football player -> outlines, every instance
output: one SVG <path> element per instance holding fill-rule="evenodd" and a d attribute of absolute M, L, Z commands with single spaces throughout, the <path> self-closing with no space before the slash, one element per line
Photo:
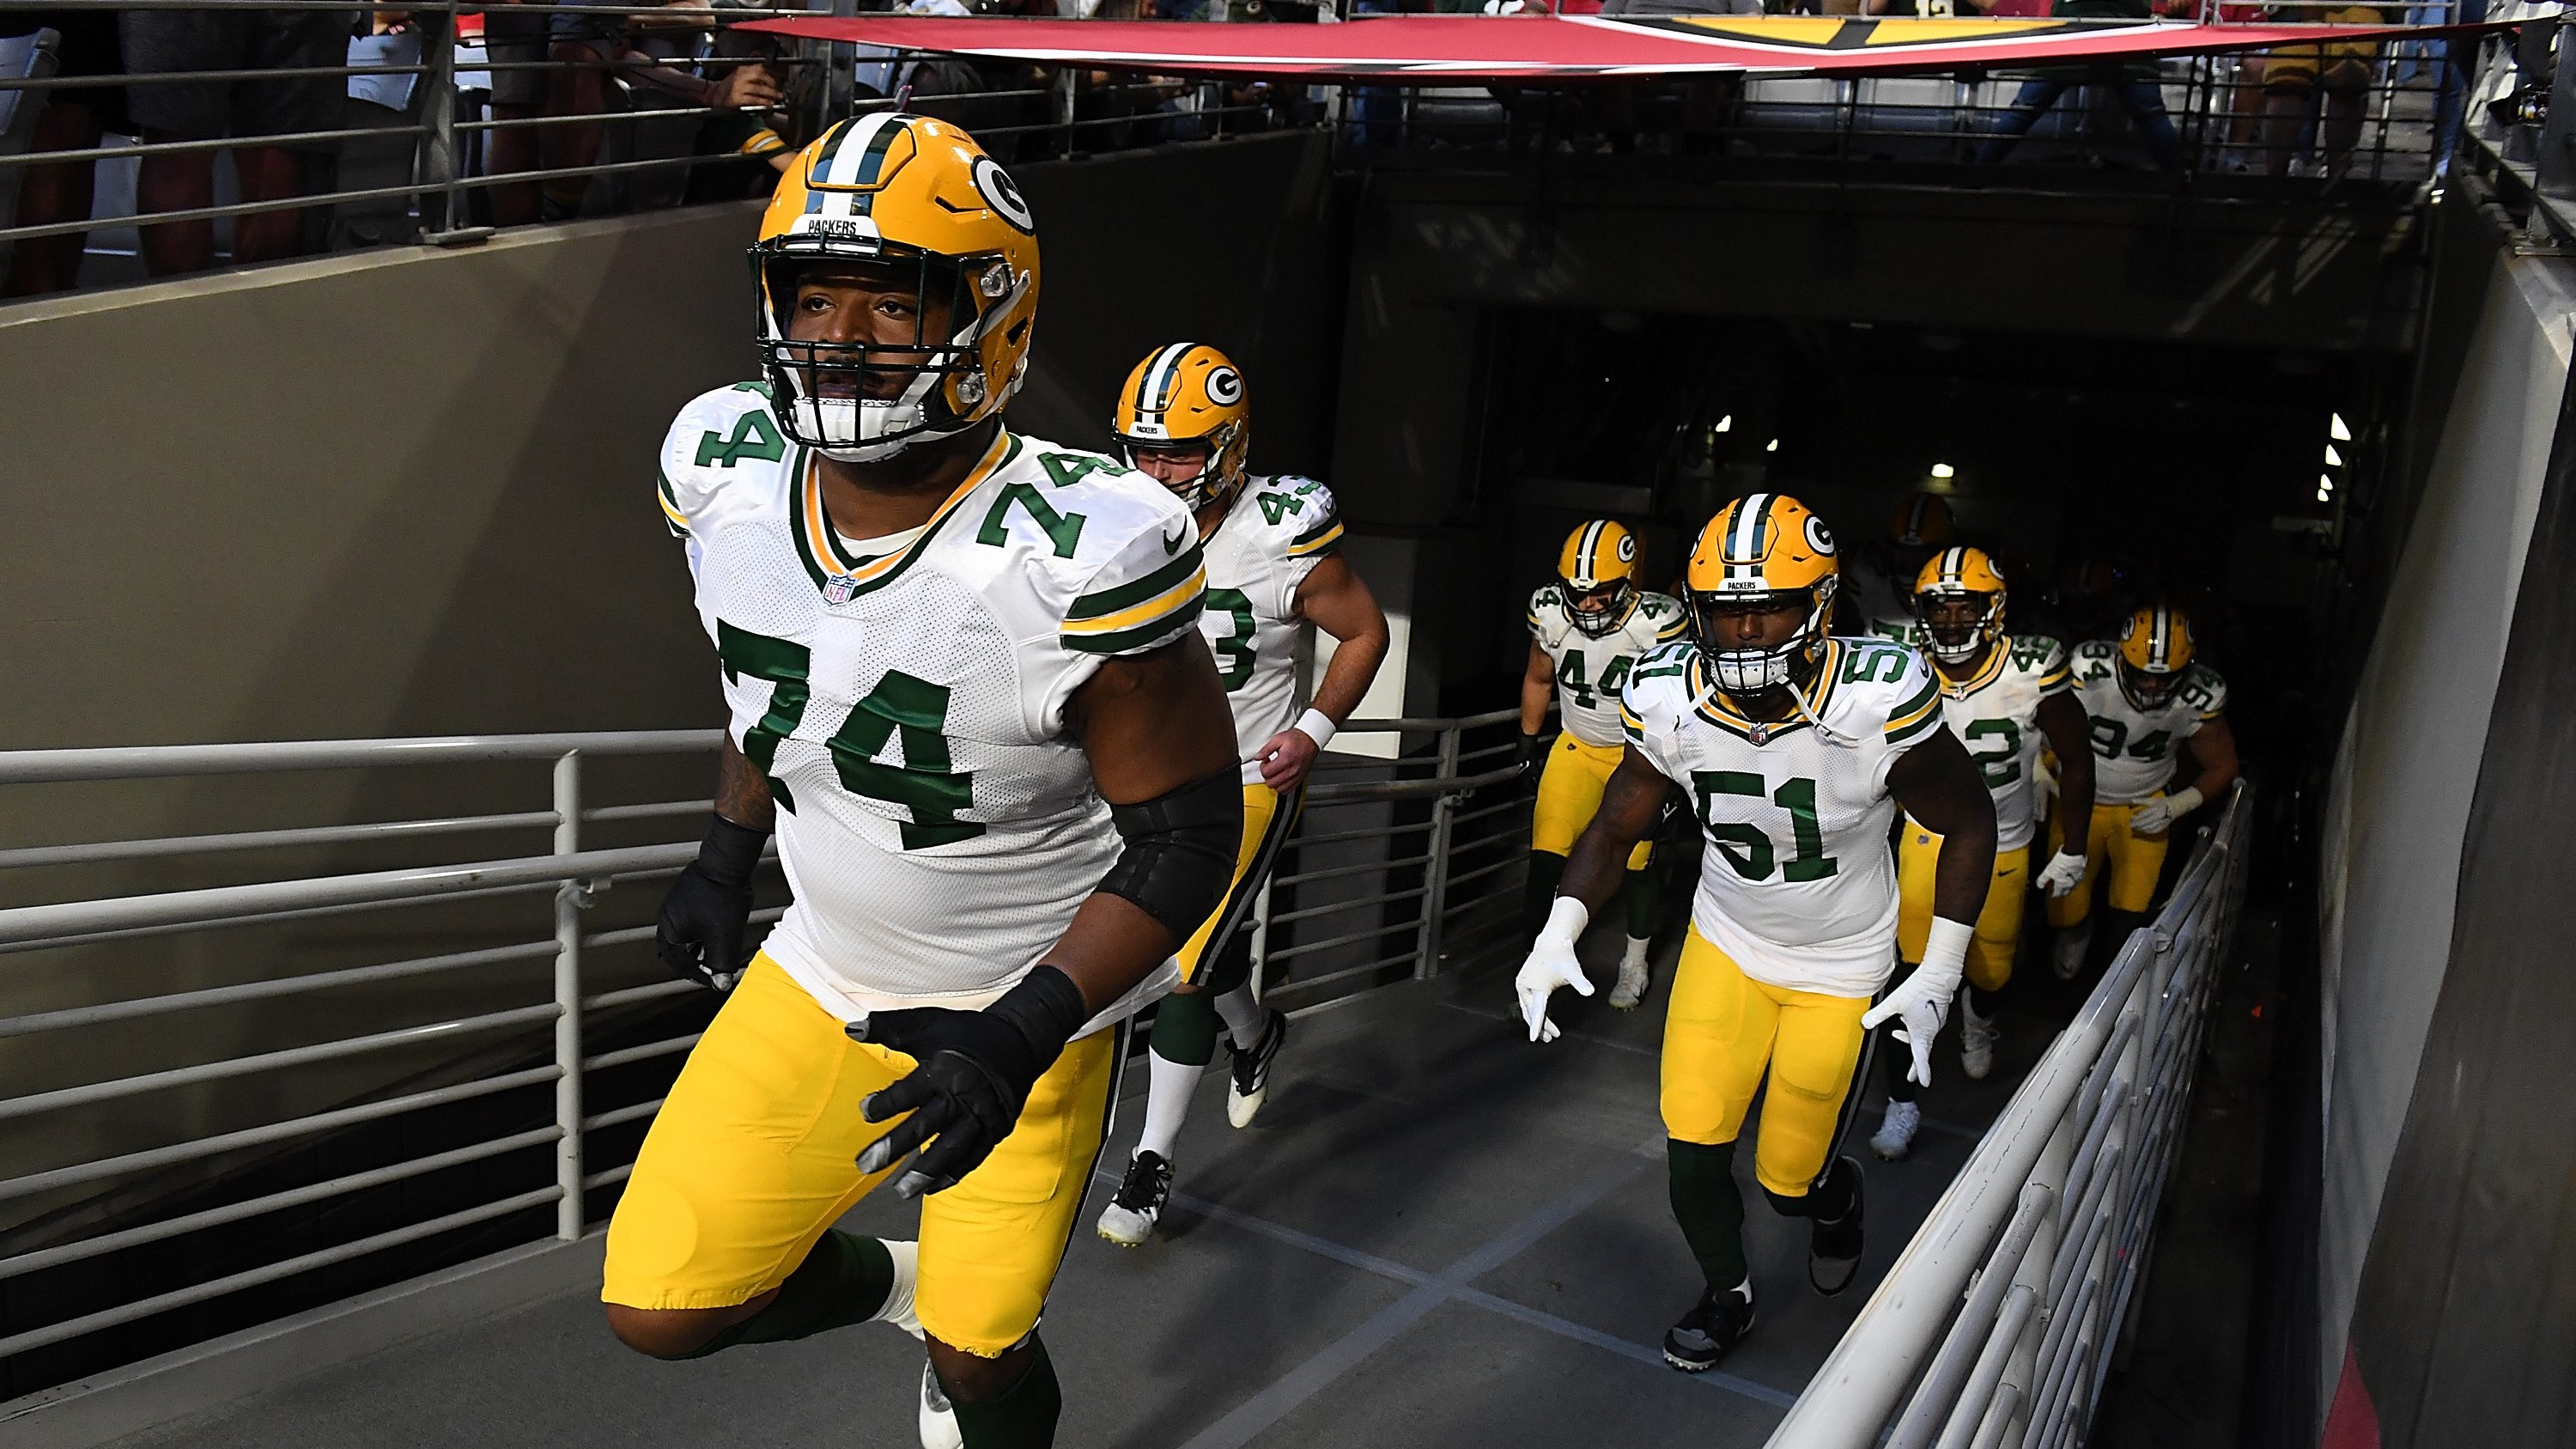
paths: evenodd
<path fill-rule="evenodd" d="M 2084 876 L 2084 857 L 2061 850 L 2033 877 L 2028 860 L 2036 827 L 2034 769 L 2043 738 L 2065 764 L 2059 786 L 2066 809 L 2089 814 L 2093 783 L 2084 712 L 2073 692 L 2066 650 L 2058 640 L 2037 634 L 2006 635 L 2007 587 L 1999 566 L 1981 549 L 1956 545 L 1932 557 L 1916 579 L 1915 607 L 1940 689 L 1945 719 L 1979 769 L 1993 802 L 1997 833 L 1994 872 L 1965 957 L 1966 988 L 1960 1003 L 1961 1066 L 1970 1079 L 1984 1079 L 1992 1068 L 1998 994 L 2010 979 L 2021 933 L 2026 891 L 2034 884 L 2053 896 L 2066 894 Z M 1932 921 L 1941 837 L 1910 816 L 1901 821 L 1898 845 L 1899 911 L 1898 952 L 1904 962 L 1920 962 Z M 1904 1157 L 1920 1122 L 1917 1090 L 1897 1052 L 1890 1050 L 1887 1111 L 1870 1147 L 1888 1161 Z"/>
<path fill-rule="evenodd" d="M 730 713 L 713 818 L 699 855 L 665 897 L 656 947 L 681 975 L 729 990 L 656 1116 L 608 1232 L 602 1294 L 613 1331 L 640 1352 L 675 1360 L 882 1319 L 927 1337 L 920 1415 L 924 1443 L 1019 1449 L 1051 1444 L 1061 1395 L 1036 1325 L 1092 1173 L 1115 1093 L 1125 1019 L 1170 985 L 1169 956 L 1221 900 L 1243 824 L 1231 721 L 1214 662 L 1197 628 L 1206 568 L 1189 512 L 1163 488 L 1110 460 L 1009 432 L 1000 413 L 1024 374 L 1040 280 L 1035 224 L 1017 186 L 964 132 L 936 119 L 880 112 L 836 125 L 796 157 L 762 219 L 752 259 L 764 380 L 708 392 L 683 407 L 660 452 L 662 508 L 686 550 Z M 752 872 L 773 829 L 795 901 L 738 978 Z M 833 1221 L 885 1181 L 922 1205 L 918 1245 L 834 1231 Z"/>
<path fill-rule="evenodd" d="M 1845 610 L 1854 632 L 1913 646 L 1922 644 L 1921 627 L 1912 607 L 1913 582 L 1926 562 L 1936 553 L 1953 545 L 1957 531 L 1951 508 L 1942 496 L 1920 491 L 1903 499 L 1886 519 L 1883 538 L 1866 549 L 1851 570 Z"/>
<path fill-rule="evenodd" d="M 2116 640 L 2079 644 L 2072 658 L 2073 683 L 2087 715 L 2096 787 L 2090 814 L 2080 816 L 2063 802 L 2050 818 L 2051 847 L 2063 849 L 2070 820 L 2085 819 L 2087 871 L 2073 893 L 2047 901 L 2048 919 L 2056 931 L 2054 969 L 2062 979 L 2081 973 L 2091 945 L 2091 895 L 2107 861 L 2109 878 L 2107 908 L 2114 942 L 2123 941 L 2141 922 L 2151 902 L 2168 848 L 2170 824 L 2226 790 L 2239 773 L 2235 745 L 2224 712 L 2227 686 L 2215 671 L 2195 661 L 2192 629 L 2182 610 L 2152 605 L 2132 612 Z M 2189 785 L 2172 791 L 2177 746 L 2186 741 L 2198 771 Z"/>
<path fill-rule="evenodd" d="M 1591 911 L 1611 894 L 1621 858 L 1677 787 L 1709 844 L 1672 993 L 1663 1051 L 1661 1097 L 1672 1209 L 1704 1277 L 1704 1292 L 1663 1339 L 1667 1362 L 1688 1372 L 1713 1366 L 1750 1328 L 1755 1313 L 1732 1158 L 1750 1103 L 1769 1077 L 1753 1170 L 1776 1212 L 1811 1220 L 1809 1282 L 1828 1295 L 1850 1286 L 1862 1253 L 1863 1179 L 1856 1160 L 1835 1155 L 1871 1028 L 1901 1019 L 1918 1086 L 1930 1084 L 1931 1046 L 1948 1011 L 1992 876 L 1996 818 L 1980 772 L 1944 722 L 1938 685 L 1919 654 L 1893 642 L 1827 637 L 1839 562 L 1822 520 L 1784 494 L 1755 494 L 1728 506 L 1700 534 L 1685 575 L 1689 638 L 1653 651 L 1629 676 L 1621 704 L 1627 751 L 1567 865 L 1551 917 L 1514 983 L 1533 1042 L 1555 1038 L 1547 1000 L 1562 985 L 1589 995 L 1574 945 Z M 1939 836 L 1933 910 L 1920 965 L 1873 1007 L 1894 966 L 1899 900 L 1889 835 L 1897 804 Z"/>
<path fill-rule="evenodd" d="M 1175 343 L 1154 350 L 1131 372 L 1120 393 L 1112 429 L 1132 465 L 1163 484 L 1191 510 L 1205 550 L 1207 606 L 1199 617 L 1233 708 L 1245 820 L 1231 884 L 1222 906 L 1192 934 L 1178 955 L 1182 983 L 1158 1005 L 1151 1036 L 1145 1125 L 1119 1190 L 1097 1224 L 1101 1237 L 1129 1248 L 1145 1241 L 1166 1205 L 1173 1181 L 1173 1152 L 1199 1078 L 1212 1059 L 1221 1016 L 1230 1050 L 1229 1121 L 1248 1128 L 1266 1099 L 1270 1071 L 1289 1031 L 1285 1013 L 1260 1005 L 1250 986 L 1249 935 L 1240 929 L 1297 816 L 1307 774 L 1318 754 L 1366 693 L 1389 646 L 1388 622 L 1368 588 L 1337 550 L 1344 531 L 1330 490 L 1311 478 L 1248 474 L 1249 408 L 1245 379 L 1223 353 L 1205 344 Z M 1302 704 L 1295 654 L 1300 626 L 1308 621 L 1338 642 L 1312 705 Z"/>
<path fill-rule="evenodd" d="M 1669 596 L 1636 587 L 1637 540 L 1617 521 L 1601 519 L 1578 525 L 1561 547 L 1556 580 L 1534 591 L 1526 615 L 1532 641 L 1521 691 L 1520 720 L 1523 767 L 1540 769 L 1531 827 L 1531 855 L 1525 890 L 1526 927 L 1534 936 L 1548 918 L 1568 853 L 1601 804 L 1604 787 L 1621 760 L 1624 744 L 1618 713 L 1619 692 L 1639 660 L 1658 645 L 1680 638 L 1686 629 L 1680 604 Z M 1651 841 L 1640 839 L 1627 857 L 1624 886 L 1626 943 L 1610 1005 L 1624 1011 L 1638 1006 L 1650 984 L 1647 955 L 1662 903 L 1651 865 Z M 1540 733 L 1551 694 L 1559 704 L 1561 730 L 1553 747 L 1542 750 Z"/>

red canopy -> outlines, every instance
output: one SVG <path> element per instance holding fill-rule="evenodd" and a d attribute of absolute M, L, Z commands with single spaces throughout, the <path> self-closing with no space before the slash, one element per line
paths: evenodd
<path fill-rule="evenodd" d="M 889 16 L 785 18 L 749 22 L 743 29 L 1049 65 L 1067 64 L 1185 76 L 1288 75 L 1350 80 L 1395 79 L 1416 84 L 1740 72 L 1775 74 L 1884 74 L 2088 59 L 2125 59 L 2249 50 L 2295 43 L 2394 39 L 2493 27 L 2222 25 L 2147 20 L 2005 19 L 1885 19 L 1791 16 L 1519 16 L 1403 15 L 1324 25 Z"/>

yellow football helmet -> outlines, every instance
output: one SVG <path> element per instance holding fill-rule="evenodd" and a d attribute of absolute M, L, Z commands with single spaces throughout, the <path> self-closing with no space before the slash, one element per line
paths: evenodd
<path fill-rule="evenodd" d="M 1934 493 L 1916 493 L 1903 500 L 1891 515 L 1887 525 L 1888 542 L 1900 549 L 1941 549 L 1951 546 L 1956 536 L 1955 520 L 1947 501 Z"/>
<path fill-rule="evenodd" d="M 2119 636 L 2120 665 L 2118 673 L 2120 687 L 2131 703 L 2145 711 L 2161 707 L 2179 686 L 2195 654 L 2195 639 L 2187 616 L 2181 610 L 2164 606 L 2148 606 L 2135 609 Z"/>
<path fill-rule="evenodd" d="M 802 150 L 785 172 L 764 214 L 750 257 L 758 298 L 758 338 L 775 412 L 789 437 L 845 462 L 888 458 L 914 442 L 954 435 L 998 414 L 1025 374 L 1039 289 L 1039 253 L 1032 214 L 1016 184 L 965 132 L 944 121 L 898 112 L 880 112 L 838 123 Z M 819 261 L 890 269 L 919 296 L 909 343 L 789 339 L 799 273 Z M 870 396 L 869 375 L 904 379 L 893 397 Z M 946 301 L 944 331 L 929 332 Z"/>
<path fill-rule="evenodd" d="M 2007 592 L 2006 581 L 1992 558 L 1979 548 L 1953 545 L 1927 561 L 1916 577 L 1913 607 L 1930 640 L 1930 652 L 1942 663 L 1959 664 L 1980 658 L 2003 633 Z M 1982 601 L 1974 615 L 1966 618 L 1956 606 L 1944 610 L 1943 601 Z"/>
<path fill-rule="evenodd" d="M 1602 637 L 1625 622 L 1636 601 L 1637 540 L 1629 530 L 1615 520 L 1597 519 L 1582 524 L 1570 533 L 1561 548 L 1557 574 L 1567 613 L 1578 630 L 1591 637 Z"/>
<path fill-rule="evenodd" d="M 1230 497 L 1246 480 L 1249 445 L 1249 408 L 1243 375 L 1220 350 L 1205 344 L 1179 342 L 1156 348 L 1130 372 L 1120 391 L 1112 430 L 1131 465 L 1136 450 L 1196 441 L 1207 443 L 1211 454 L 1200 474 L 1169 486 L 1194 511 Z"/>
<path fill-rule="evenodd" d="M 1798 500 L 1782 494 L 1757 493 L 1728 505 L 1700 532 L 1686 567 L 1685 584 L 1691 633 L 1720 689 L 1741 696 L 1785 685 L 1801 687 L 1823 659 L 1840 566 L 1835 541 L 1820 517 Z M 1722 611 L 1776 603 L 1784 595 L 1797 596 L 1806 611 L 1797 633 L 1781 645 L 1746 648 L 1718 624 Z"/>

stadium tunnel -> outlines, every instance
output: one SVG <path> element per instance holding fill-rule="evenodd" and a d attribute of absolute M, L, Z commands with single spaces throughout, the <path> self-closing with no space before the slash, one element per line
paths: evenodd
<path fill-rule="evenodd" d="M 2568 806 L 2569 596 L 2568 261 L 2521 245 L 2521 217 L 2474 175 L 2428 197 L 2360 186 L 2261 205 L 2079 179 L 2061 194 L 1662 173 L 1634 157 L 1371 168 L 1311 132 L 1023 167 L 1051 266 L 1037 358 L 1014 424 L 1079 446 L 1105 443 L 1110 386 L 1147 346 L 1187 334 L 1227 347 L 1253 381 L 1260 468 L 1328 478 L 1354 530 L 1349 553 L 1397 618 L 1399 654 L 1363 714 L 1458 718 L 1511 703 L 1523 599 L 1573 520 L 1610 513 L 1643 522 L 1650 582 L 1725 498 L 1789 490 L 1861 542 L 1915 489 L 1935 491 L 2015 569 L 2017 609 L 2088 557 L 2196 610 L 2261 795 L 2244 966 L 2228 977 L 2142 1312 L 2091 1442 L 2301 1445 L 2368 1423 L 2384 1444 L 2554 1442 L 2568 1427 L 2541 1386 L 2575 1346 L 2549 1280 L 2477 1245 L 2546 1258 L 2576 1151 L 2544 1110 L 2567 1090 L 2550 999 L 2568 857 L 2545 845 Z M 466 251 L 398 248 L 0 310 L 1 417 L 26 525 L 0 541 L 13 686 L 0 701 L 11 749 L 707 726 L 714 704 L 682 574 L 648 499 L 652 449 L 675 405 L 751 362 L 739 256 L 752 213 L 729 207 L 519 231 Z M 1404 962 L 1314 1006 L 1279 1122 L 1248 1147 L 1199 1112 L 1189 1216 L 1156 1263 L 1078 1242 L 1059 1291 L 1070 1443 L 1761 1443 L 1861 1305 L 1789 1294 L 1725 1374 L 1683 1380 L 1643 1349 L 1686 1268 L 1651 1169 L 1654 1023 L 1587 1013 L 1580 1047 L 1532 1073 L 1506 1022 L 1509 943 L 1492 935 L 1426 981 Z M 0 1337 L 28 1334 L 303 1247 L 428 1222 L 386 1251 L 9 1355 L 0 1429 L 15 1444 L 755 1442 L 901 1423 L 917 1349 L 859 1332 L 675 1373 L 617 1351 L 588 1302 L 597 1237 L 548 1245 L 549 1206 L 441 1229 L 440 1214 L 554 1178 L 541 1142 L 333 1214 L 324 1206 L 0 1281 Z M 497 764 L 461 783 L 363 773 L 11 786 L 0 807 L 13 846 L 506 807 Z M 252 926 L 158 946 L 72 941 L 0 973 L 0 1014 L 243 983 L 268 956 L 302 971 L 507 940 L 499 907 Z M 152 1015 L 15 1038 L 0 1061 L 13 1099 L 148 1069 L 526 1000 L 543 963 L 499 964 L 181 1028 Z M 171 1117 L 207 1133 L 527 1065 L 545 1046 L 524 1034 L 469 1061 L 434 1040 L 300 1077 L 192 1080 L 135 1104 L 0 1122 L 12 1176 L 143 1149 Z M 307 1149 L 15 1198 L 0 1217 L 0 1257 L 207 1210 L 495 1130 L 490 1114 L 338 1134 Z M 1998 1079 L 1957 1089 L 1918 1157 L 1873 1179 L 1874 1283 L 2077 997 L 2026 979 Z M 219 866 L 71 863 L 11 903 L 227 883 Z M 1222 245 L 1147 245 L 1129 209 L 1178 194 L 1230 224 Z M 618 789 L 661 800 L 704 790 L 690 759 L 605 763 Z M 614 1060 L 594 1102 L 649 1103 L 677 1061 Z M 594 1024 L 594 1048 L 657 1040 L 697 1005 L 662 997 L 646 1017 Z M 339 873 L 393 862 L 384 843 L 314 844 L 286 867 Z M 598 924 L 649 921 L 650 888 L 607 892 Z M 1796 1257 L 1787 1229 L 1754 1216 L 1756 1265 Z M 631 951 L 594 983 L 633 990 L 654 968 Z M 582 1220 L 604 1221 L 614 1178 L 586 1192 Z"/>

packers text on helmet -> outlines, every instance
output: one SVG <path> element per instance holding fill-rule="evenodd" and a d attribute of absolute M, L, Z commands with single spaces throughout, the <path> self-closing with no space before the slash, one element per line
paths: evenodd
<path fill-rule="evenodd" d="M 1761 492 L 1729 504 L 1700 532 L 1685 570 L 1689 628 L 1720 690 L 1745 696 L 1784 685 L 1803 687 L 1823 660 L 1839 569 L 1835 540 L 1821 519 L 1796 498 Z M 1752 616 L 1785 612 L 1795 607 L 1797 624 L 1785 639 L 1747 637 Z"/>
<path fill-rule="evenodd" d="M 963 131 L 938 119 L 883 111 L 840 123 L 803 149 L 789 166 L 765 212 L 750 256 L 758 301 L 757 334 L 774 409 L 787 436 L 845 462 L 888 458 L 914 442 L 956 435 L 997 414 L 1020 385 L 1027 363 L 1039 288 L 1039 253 L 1032 215 L 1015 182 Z M 885 297 L 856 328 L 835 322 L 829 335 L 801 335 L 800 294 L 825 267 L 848 274 Z"/>
<path fill-rule="evenodd" d="M 1195 443 L 1207 449 L 1207 459 L 1197 474 L 1167 484 L 1192 510 L 1200 510 L 1231 496 L 1246 480 L 1249 448 L 1249 412 L 1247 390 L 1242 374 L 1220 350 L 1205 344 L 1179 342 L 1157 348 L 1136 365 L 1121 388 L 1111 429 L 1131 466 L 1140 452 L 1173 451 Z"/>
<path fill-rule="evenodd" d="M 1631 532 L 1615 520 L 1597 519 L 1578 526 L 1566 539 L 1560 551 L 1557 574 L 1567 613 L 1578 630 L 1591 637 L 1603 637 L 1625 622 L 1636 601 L 1637 540 Z"/>
<path fill-rule="evenodd" d="M 1916 577 L 1913 610 L 1929 636 L 1931 653 L 1941 662 L 1956 665 L 1980 659 L 2004 630 L 2007 590 L 2001 570 L 1983 550 L 1968 546 L 1953 546 L 1938 553 L 1924 565 Z"/>
<path fill-rule="evenodd" d="M 2181 610 L 2163 606 L 2147 606 L 2133 612 L 2119 636 L 2119 685 L 2132 704 L 2143 710 L 2161 707 L 2180 685 L 2195 653 L 2195 642 L 2189 620 Z"/>

